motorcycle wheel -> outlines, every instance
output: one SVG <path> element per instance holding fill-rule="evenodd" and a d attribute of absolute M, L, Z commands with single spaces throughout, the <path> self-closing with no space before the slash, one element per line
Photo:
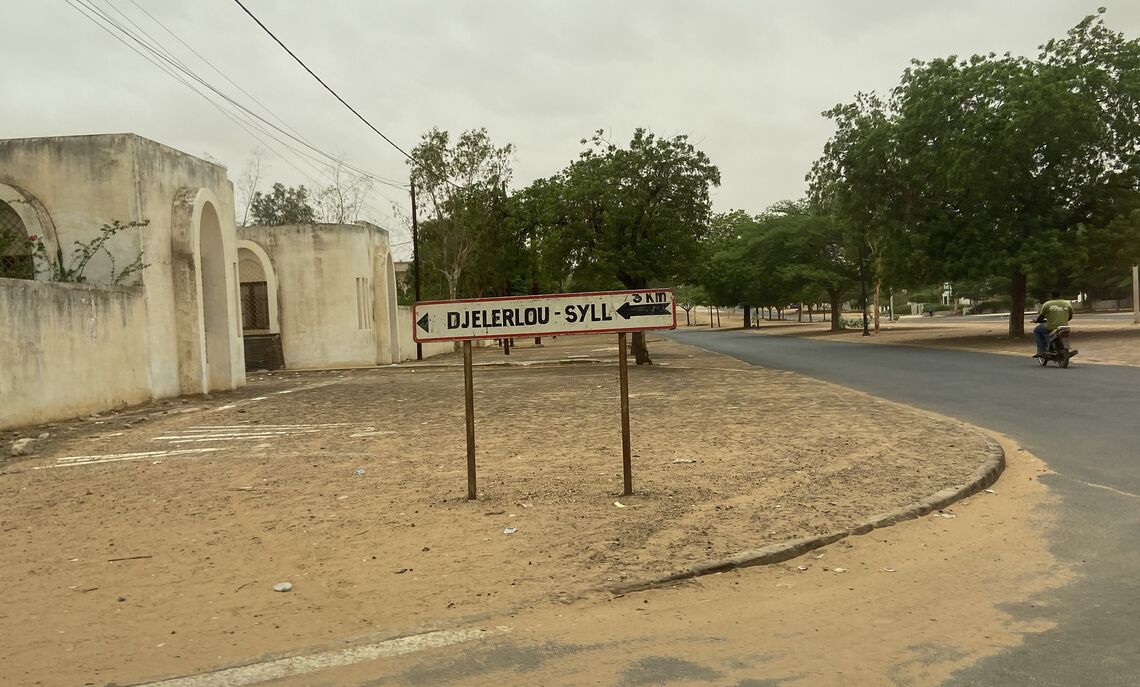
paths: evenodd
<path fill-rule="evenodd" d="M 1039 363 L 1039 365 L 1043 367 L 1047 365 L 1048 364 L 1048 360 L 1047 356 L 1042 356 L 1034 359 Z"/>
<path fill-rule="evenodd" d="M 1064 351 L 1058 359 L 1058 366 L 1062 368 L 1067 368 L 1069 364 L 1070 357 L 1067 351 Z"/>

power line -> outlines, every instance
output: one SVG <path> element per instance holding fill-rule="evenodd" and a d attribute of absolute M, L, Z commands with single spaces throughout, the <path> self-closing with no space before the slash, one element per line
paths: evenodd
<path fill-rule="evenodd" d="M 315 145 L 258 99 L 250 93 L 207 58 L 180 37 L 135 0 L 129 0 L 132 4 L 178 42 L 200 59 L 218 74 L 266 112 L 270 116 L 308 145 L 315 149 Z M 358 170 L 345 165 L 363 176 L 367 176 L 378 182 L 385 183 L 395 188 L 406 189 L 406 185 L 401 182 L 388 178 Z"/>
<path fill-rule="evenodd" d="M 64 0 L 75 10 L 124 45 L 196 93 L 317 187 L 323 185 L 305 172 L 249 128 L 251 126 L 303 159 L 318 173 L 331 177 L 331 165 L 326 169 L 318 168 L 317 164 L 327 164 L 292 146 L 265 127 L 262 123 L 344 167 L 374 181 L 398 188 L 402 187 L 349 165 L 318 148 L 299 135 L 291 135 L 211 85 L 178 59 L 175 55 L 108 0 L 107 4 L 140 32 L 149 42 L 134 33 L 94 4 L 95 0 L 78 0 L 78 5 L 70 0 Z M 191 78 L 236 108 L 233 114 L 185 78 Z M 380 211 L 365 199 L 362 205 L 379 217 L 384 217 L 394 226 L 399 224 L 391 214 Z M 101 19 L 150 53 L 148 55 L 113 32 L 95 17 Z M 284 124 L 288 125 L 258 101 L 260 106 Z M 223 74 L 221 75 L 245 93 L 243 89 Z M 394 202 L 381 191 L 375 190 L 388 200 Z M 237 116 L 244 118 L 245 122 L 238 120 Z"/>
<path fill-rule="evenodd" d="M 266 33 L 304 69 L 330 93 L 368 127 L 415 165 L 422 168 L 435 176 L 439 175 L 407 152 L 371 123 L 312 70 L 291 50 L 255 15 L 239 0 L 233 1 Z M 449 179 L 443 178 L 446 183 L 458 189 L 460 187 Z"/>
<path fill-rule="evenodd" d="M 251 118 L 250 123 L 280 142 L 281 141 L 253 121 L 261 122 L 288 138 L 339 165 L 381 184 L 404 190 L 405 186 L 358 168 L 320 149 L 299 134 L 293 134 L 250 109 L 202 78 L 108 0 L 107 4 L 134 26 L 147 40 L 136 34 L 95 5 L 95 0 L 77 0 L 83 7 L 94 13 L 123 34 L 171 67 L 197 82 Z M 273 116 L 284 124 L 283 120 L 247 93 L 245 94 Z M 89 16 L 86 17 L 102 27 L 97 20 Z M 69 5 L 75 6 L 71 1 L 67 0 Z M 222 74 L 225 79 L 234 82 Z M 299 152 L 294 148 L 290 147 L 295 152 Z M 211 65 L 216 71 L 221 71 Z"/>

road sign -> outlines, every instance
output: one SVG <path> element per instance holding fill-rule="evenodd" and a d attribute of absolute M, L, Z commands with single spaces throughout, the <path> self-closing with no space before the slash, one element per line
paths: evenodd
<path fill-rule="evenodd" d="M 619 332 L 672 329 L 676 327 L 676 305 L 673 291 L 669 289 L 639 290 L 541 295 L 534 296 L 418 302 L 413 306 L 413 337 L 416 342 L 449 341 Z"/>

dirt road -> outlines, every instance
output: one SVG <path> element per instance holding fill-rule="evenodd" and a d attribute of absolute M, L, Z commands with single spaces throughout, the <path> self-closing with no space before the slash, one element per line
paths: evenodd
<path fill-rule="evenodd" d="M 425 628 L 464 626 L 476 618 L 586 598 L 609 586 L 782 540 L 836 529 L 907 504 L 965 479 L 985 457 L 986 439 L 964 424 L 927 417 L 868 396 L 786 373 L 762 370 L 670 342 L 653 342 L 656 365 L 632 370 L 635 497 L 622 498 L 613 340 L 582 337 L 535 349 L 517 349 L 511 359 L 528 367 L 480 367 L 476 374 L 480 499 L 465 502 L 462 373 L 445 359 L 429 366 L 264 376 L 242 391 L 202 401 L 166 403 L 25 432 L 50 432 L 33 457 L 7 464 L 0 475 L 0 546 L 5 552 L 0 620 L 7 629 L 0 673 L 26 685 L 127 683 L 248 661 L 265 653 L 300 652 L 353 638 L 409 634 Z M 499 363 L 500 351 L 479 350 L 478 362 Z M 293 584 L 290 592 L 272 591 L 280 581 Z"/>

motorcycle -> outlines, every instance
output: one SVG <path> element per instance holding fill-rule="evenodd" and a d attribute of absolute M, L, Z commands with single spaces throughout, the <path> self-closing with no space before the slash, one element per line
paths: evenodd
<path fill-rule="evenodd" d="M 1059 367 L 1067 368 L 1072 357 L 1077 355 L 1078 351 L 1070 347 L 1069 339 L 1071 330 L 1069 326 L 1060 326 L 1050 333 L 1047 344 L 1045 354 L 1036 358 L 1040 366 L 1044 367 L 1051 361 L 1056 362 Z"/>

